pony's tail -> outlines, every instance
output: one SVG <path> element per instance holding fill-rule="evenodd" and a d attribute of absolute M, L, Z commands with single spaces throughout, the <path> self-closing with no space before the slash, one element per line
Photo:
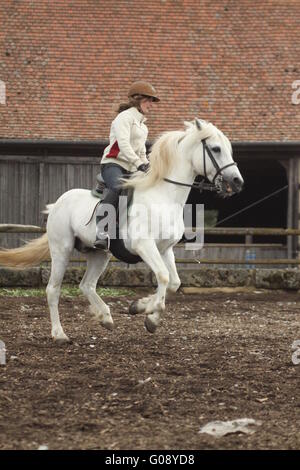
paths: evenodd
<path fill-rule="evenodd" d="M 43 261 L 50 259 L 50 253 L 47 234 L 35 239 L 28 242 L 23 246 L 18 248 L 12 249 L 4 249 L 0 250 L 0 266 L 11 268 L 22 269 L 29 267 L 37 266 Z"/>

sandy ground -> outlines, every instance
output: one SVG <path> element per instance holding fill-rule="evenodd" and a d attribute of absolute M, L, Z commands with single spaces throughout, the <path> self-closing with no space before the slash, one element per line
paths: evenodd
<path fill-rule="evenodd" d="M 66 332 L 72 340 L 71 344 L 58 347 L 50 339 L 50 323 L 45 299 L 34 297 L 0 297 L 0 339 L 6 343 L 8 364 L 0 366 L 0 449 L 36 449 L 41 445 L 47 445 L 51 449 L 273 449 L 300 449 L 300 402 L 299 387 L 300 365 L 293 365 L 291 344 L 300 338 L 300 294 L 274 291 L 258 293 L 207 293 L 199 295 L 186 295 L 179 293 L 169 301 L 162 325 L 153 336 L 144 330 L 144 315 L 128 316 L 128 304 L 136 297 L 104 298 L 110 304 L 116 327 L 112 333 L 90 320 L 87 301 L 82 297 L 61 300 L 61 319 Z M 231 434 L 218 439 L 206 434 L 199 434 L 200 427 L 213 420 L 230 420 L 239 418 L 252 418 L 262 422 L 253 435 Z"/>

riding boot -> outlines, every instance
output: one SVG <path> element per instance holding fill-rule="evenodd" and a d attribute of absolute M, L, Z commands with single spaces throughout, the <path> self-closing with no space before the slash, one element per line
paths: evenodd
<path fill-rule="evenodd" d="M 99 232 L 98 228 L 99 224 L 106 216 L 105 212 L 104 214 L 98 215 L 96 213 L 96 240 L 94 244 L 94 248 L 98 249 L 102 249 L 108 252 L 110 244 L 110 238 L 108 233 L 108 228 L 107 224 L 104 228 L 104 231 Z M 105 204 L 111 204 L 117 211 L 117 207 L 119 199 L 119 193 L 116 192 L 110 189 L 104 199 L 100 203 L 100 205 Z"/>

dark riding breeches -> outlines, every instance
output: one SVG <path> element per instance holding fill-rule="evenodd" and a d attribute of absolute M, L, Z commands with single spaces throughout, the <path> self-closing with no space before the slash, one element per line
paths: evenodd
<path fill-rule="evenodd" d="M 116 204 L 113 204 L 111 201 L 113 199 L 113 195 L 110 197 L 110 202 L 116 207 L 119 195 L 121 191 L 120 178 L 132 174 L 120 166 L 120 165 L 112 163 L 109 163 L 101 165 L 101 173 L 107 187 L 111 190 L 108 194 L 111 192 L 115 193 Z M 106 202 L 106 197 L 105 199 L 101 202 Z"/>
<path fill-rule="evenodd" d="M 104 204 L 111 204 L 117 210 L 119 198 L 122 189 L 121 187 L 120 178 L 132 174 L 117 164 L 112 163 L 108 163 L 101 166 L 101 174 L 109 190 L 104 198 L 101 202 L 98 210 L 97 211 L 99 215 L 96 214 L 96 224 L 100 223 L 107 215 L 106 211 L 103 213 L 101 206 L 103 207 Z M 106 225 L 104 228 L 104 232 L 107 232 L 108 228 Z"/>

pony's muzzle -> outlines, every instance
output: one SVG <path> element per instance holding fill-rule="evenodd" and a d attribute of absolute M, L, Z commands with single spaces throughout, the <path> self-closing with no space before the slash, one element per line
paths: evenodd
<path fill-rule="evenodd" d="M 244 184 L 244 179 L 238 176 L 234 176 L 236 177 L 233 177 L 230 183 L 231 188 L 234 193 L 238 193 L 242 191 Z"/>
<path fill-rule="evenodd" d="M 244 181 L 242 177 L 238 175 L 235 175 L 235 176 L 224 178 L 223 177 L 217 178 L 216 183 L 219 188 L 219 190 L 220 194 L 224 197 L 229 197 L 239 193 L 243 190 Z"/>

